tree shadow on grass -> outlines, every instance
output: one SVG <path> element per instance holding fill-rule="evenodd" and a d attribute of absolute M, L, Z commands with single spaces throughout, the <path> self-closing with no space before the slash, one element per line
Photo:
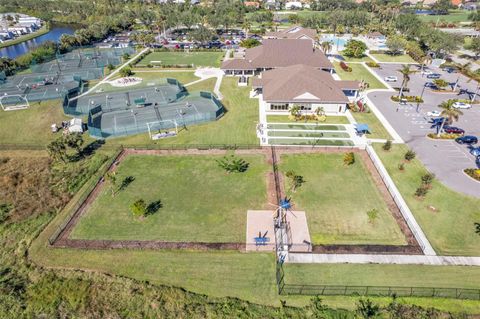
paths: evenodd
<path fill-rule="evenodd" d="M 159 209 L 163 207 L 163 205 L 161 202 L 161 200 L 157 200 L 157 201 L 152 202 L 147 206 L 146 211 L 146 215 L 152 215 L 158 211 Z"/>
<path fill-rule="evenodd" d="M 133 176 L 129 176 L 125 178 L 122 182 L 119 188 L 119 191 L 122 191 L 128 187 L 135 179 Z"/>

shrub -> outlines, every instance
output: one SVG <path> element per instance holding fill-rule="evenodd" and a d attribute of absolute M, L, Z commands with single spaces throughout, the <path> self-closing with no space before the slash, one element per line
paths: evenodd
<path fill-rule="evenodd" d="M 353 152 L 349 152 L 344 154 L 343 161 L 345 165 L 351 165 L 355 163 L 355 156 Z"/>
<path fill-rule="evenodd" d="M 425 101 L 419 96 L 407 96 L 405 95 L 400 98 L 399 99 L 398 95 L 393 95 L 395 96 L 391 96 L 391 100 L 395 102 L 400 102 L 400 100 L 406 100 L 407 102 L 414 103 L 422 103 Z"/>
<path fill-rule="evenodd" d="M 369 61 L 371 62 L 366 62 L 366 65 L 372 68 L 380 68 L 380 65 L 377 63 L 373 61 Z"/>
<path fill-rule="evenodd" d="M 480 181 L 480 169 L 468 168 L 470 169 L 465 169 L 464 172 L 471 177 L 479 181 Z"/>
<path fill-rule="evenodd" d="M 405 166 L 404 163 L 400 163 L 399 165 L 398 163 L 398 168 L 400 171 L 404 171 L 405 170 Z"/>
<path fill-rule="evenodd" d="M 133 75 L 134 74 L 130 67 L 126 67 L 122 69 L 119 72 L 122 78 L 123 77 L 128 77 Z"/>
<path fill-rule="evenodd" d="M 421 178 L 422 183 L 425 185 L 430 185 L 433 181 L 435 178 L 435 174 L 431 173 L 425 173 Z"/>
<path fill-rule="evenodd" d="M 443 88 L 448 86 L 449 84 L 450 83 L 442 79 L 435 79 L 433 82 L 434 84 L 440 88 Z"/>
<path fill-rule="evenodd" d="M 352 68 L 347 65 L 344 61 L 341 61 L 340 63 L 340 67 L 343 68 L 341 69 L 347 72 L 352 72 Z"/>
<path fill-rule="evenodd" d="M 108 63 L 110 64 L 107 64 L 107 69 L 111 71 L 116 68 L 115 67 L 112 63 Z"/>
<path fill-rule="evenodd" d="M 130 205 L 130 209 L 134 216 L 139 217 L 143 217 L 147 215 L 147 206 L 144 200 L 143 199 L 139 199 Z"/>
<path fill-rule="evenodd" d="M 225 170 L 229 173 L 236 172 L 234 173 L 239 173 L 247 171 L 249 166 L 249 163 L 244 160 L 233 155 L 229 156 L 231 157 L 224 156 L 221 160 L 216 160 L 219 166 Z"/>
<path fill-rule="evenodd" d="M 286 175 L 290 180 L 292 185 L 291 186 L 291 191 L 295 192 L 295 191 L 305 183 L 304 177 L 300 175 L 298 175 L 294 172 L 292 171 L 288 171 L 286 174 Z"/>
<path fill-rule="evenodd" d="M 375 221 L 378 217 L 378 210 L 376 209 L 372 209 L 368 211 L 367 210 L 367 214 L 369 221 L 369 223 L 374 224 Z"/>
<path fill-rule="evenodd" d="M 404 156 L 405 160 L 409 161 L 413 160 L 416 156 L 416 153 L 414 151 L 410 150 L 408 150 L 405 154 Z"/>
<path fill-rule="evenodd" d="M 428 192 L 428 188 L 423 185 L 419 187 L 418 187 L 415 192 L 415 196 L 420 197 L 421 197 L 421 198 L 426 196 Z"/>
<path fill-rule="evenodd" d="M 463 135 L 460 134 L 456 134 L 442 133 L 438 136 L 438 135 L 434 133 L 430 133 L 426 135 L 429 136 L 427 137 L 434 139 L 454 139 Z"/>
<path fill-rule="evenodd" d="M 383 145 L 382 148 L 383 150 L 388 151 L 390 150 L 392 146 L 392 142 L 391 140 L 387 140 Z"/>

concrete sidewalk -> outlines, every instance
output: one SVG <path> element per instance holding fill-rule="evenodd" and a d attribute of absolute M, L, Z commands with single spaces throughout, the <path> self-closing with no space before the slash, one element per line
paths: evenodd
<path fill-rule="evenodd" d="M 317 254 L 295 253 L 289 253 L 286 262 L 289 263 L 313 263 L 336 264 L 394 264 L 415 265 L 462 266 L 480 266 L 480 257 L 448 256 L 437 256 L 415 255 L 379 255 L 357 254 Z"/>

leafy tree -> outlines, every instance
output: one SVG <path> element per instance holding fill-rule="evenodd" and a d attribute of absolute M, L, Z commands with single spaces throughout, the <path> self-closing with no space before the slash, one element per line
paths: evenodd
<path fill-rule="evenodd" d="M 60 138 L 53 141 L 47 146 L 47 150 L 49 154 L 50 158 L 51 158 L 55 161 L 61 161 L 66 164 L 67 156 L 66 148 L 65 144 L 61 138 Z"/>
<path fill-rule="evenodd" d="M 139 199 L 130 205 L 130 209 L 133 215 L 137 217 L 145 217 L 147 214 L 147 206 L 144 200 L 143 199 Z"/>
<path fill-rule="evenodd" d="M 480 223 L 476 222 L 474 223 L 475 227 L 475 232 L 480 235 Z"/>
<path fill-rule="evenodd" d="M 374 318 L 380 315 L 380 306 L 376 304 L 375 304 L 369 299 L 360 299 L 357 304 L 356 312 L 362 317 L 366 319 L 373 318 Z"/>
<path fill-rule="evenodd" d="M 348 57 L 360 58 L 364 56 L 367 49 L 367 45 L 363 42 L 358 40 L 353 40 L 353 39 L 348 41 L 343 52 L 344 55 Z"/>
<path fill-rule="evenodd" d="M 229 157 L 225 156 L 221 159 L 220 160 L 216 160 L 219 166 L 225 170 L 229 173 L 240 173 L 245 172 L 247 171 L 249 167 L 249 163 L 244 160 L 240 158 L 238 158 L 234 155 L 233 154 Z"/>
<path fill-rule="evenodd" d="M 440 134 L 443 130 L 444 125 L 448 120 L 448 123 L 453 123 L 453 121 L 458 121 L 459 117 L 464 114 L 463 113 L 462 111 L 458 109 L 453 107 L 453 105 L 456 101 L 457 100 L 450 99 L 448 100 L 443 102 L 438 106 L 443 109 L 442 110 L 440 115 L 443 117 L 447 119 L 447 120 L 442 121 L 442 123 L 438 131 L 437 137 L 441 135 Z"/>
<path fill-rule="evenodd" d="M 387 140 L 383 145 L 382 148 L 383 150 L 388 151 L 390 150 L 392 146 L 392 142 L 391 140 Z"/>
<path fill-rule="evenodd" d="M 426 196 L 428 192 L 428 188 L 424 185 L 421 185 L 421 186 L 417 188 L 415 192 L 415 196 L 416 196 L 421 198 Z"/>
<path fill-rule="evenodd" d="M 388 53 L 392 55 L 399 55 L 402 53 L 406 46 L 406 41 L 402 36 L 398 35 L 392 35 L 387 38 L 386 44 L 388 48 Z"/>
<path fill-rule="evenodd" d="M 240 46 L 246 48 L 252 48 L 260 45 L 262 43 L 256 39 L 250 38 L 251 39 L 246 39 L 241 41 Z"/>
<path fill-rule="evenodd" d="M 109 71 L 111 71 L 115 69 L 115 67 L 112 63 L 108 63 L 107 66 L 106 66 Z"/>
<path fill-rule="evenodd" d="M 129 67 L 126 67 L 122 68 L 119 72 L 120 76 L 123 77 L 128 77 L 133 75 L 134 74 L 131 68 Z"/>
<path fill-rule="evenodd" d="M 344 154 L 343 161 L 345 165 L 353 165 L 355 162 L 355 156 L 353 152 L 348 152 Z"/>
<path fill-rule="evenodd" d="M 193 39 L 202 43 L 205 43 L 212 40 L 214 37 L 214 36 L 213 32 L 209 29 L 203 26 L 199 26 L 197 29 L 190 33 L 190 34 Z"/>
<path fill-rule="evenodd" d="M 82 152 L 82 146 L 84 142 L 83 137 L 81 133 L 69 133 L 71 134 L 64 135 L 63 142 L 64 140 L 65 145 L 76 150 L 78 156 L 80 156 Z"/>
<path fill-rule="evenodd" d="M 442 79 L 436 79 L 432 82 L 434 82 L 434 84 L 440 88 L 444 88 L 448 86 L 449 84 L 450 83 Z"/>
<path fill-rule="evenodd" d="M 406 161 L 410 161 L 414 159 L 416 157 L 416 153 L 414 151 L 410 150 L 409 150 L 405 153 L 404 158 Z"/>
<path fill-rule="evenodd" d="M 423 185 L 428 186 L 430 186 L 432 182 L 433 182 L 435 178 L 435 174 L 431 173 L 427 173 L 423 175 L 422 174 L 421 180 Z"/>
<path fill-rule="evenodd" d="M 470 45 L 469 44 L 468 49 L 472 50 L 475 54 L 475 58 L 478 58 L 480 54 L 480 38 L 476 37 L 472 39 Z"/>
<path fill-rule="evenodd" d="M 294 192 L 299 188 L 306 182 L 303 176 L 299 175 L 298 175 L 293 171 L 289 171 L 286 173 L 286 177 L 290 178 L 291 186 L 290 190 L 293 192 Z"/>

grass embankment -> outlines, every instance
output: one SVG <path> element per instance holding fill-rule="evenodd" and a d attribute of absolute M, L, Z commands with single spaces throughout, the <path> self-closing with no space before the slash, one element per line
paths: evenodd
<path fill-rule="evenodd" d="M 343 162 L 344 154 L 326 153 L 326 154 L 292 155 L 281 155 L 280 169 L 283 173 L 291 171 L 304 177 L 307 182 L 294 192 L 289 192 L 296 210 L 305 210 L 311 238 L 314 244 L 392 244 L 399 245 L 406 244 L 404 237 L 386 205 L 370 174 L 358 155 L 353 165 L 345 166 Z M 378 212 L 377 217 L 374 221 L 370 221 L 367 212 L 375 208 Z M 290 182 L 286 178 L 285 189 L 290 189 Z"/>
<path fill-rule="evenodd" d="M 2 43 L 0 43 L 0 49 L 6 47 L 7 47 L 21 43 L 35 38 L 45 34 L 49 32 L 49 28 L 48 24 L 43 25 L 38 31 L 25 35 L 23 35 L 17 38 L 12 40 L 8 40 Z"/>
<path fill-rule="evenodd" d="M 145 66 L 149 64 L 154 65 L 167 65 L 165 66 L 174 65 L 192 65 L 192 63 L 195 67 L 202 66 L 206 66 L 219 67 L 221 63 L 223 57 L 225 53 L 223 52 L 152 52 L 144 58 L 137 63 L 138 66 Z"/>
<path fill-rule="evenodd" d="M 340 66 L 338 62 L 334 62 L 334 66 L 337 74 L 343 80 L 349 80 L 364 81 L 369 84 L 369 89 L 387 89 L 373 74 L 368 71 L 366 67 L 361 64 L 351 63 L 347 65 L 352 68 L 352 72 L 347 72 L 343 70 Z"/>
<path fill-rule="evenodd" d="M 404 145 L 394 145 L 390 151 L 382 151 L 380 143 L 374 146 L 388 171 L 407 203 L 419 224 L 437 253 L 444 255 L 463 255 L 480 256 L 479 236 L 475 232 L 474 222 L 480 222 L 480 199 L 468 196 L 455 192 L 436 180 L 432 183 L 432 188 L 423 200 L 418 199 L 414 194 L 416 189 L 420 186 L 421 178 L 427 171 L 421 162 L 417 159 L 405 164 L 405 171 L 400 171 L 397 166 L 404 161 L 403 157 L 408 148 Z"/>
<path fill-rule="evenodd" d="M 222 156 L 169 156 L 133 155 L 126 158 L 120 165 L 117 172 L 117 177 L 120 182 L 128 177 L 134 177 L 133 182 L 113 197 L 109 187 L 104 188 L 87 213 L 82 217 L 72 233 L 72 238 L 89 239 L 137 240 L 154 240 L 194 242 L 245 242 L 246 220 L 247 209 L 263 209 L 266 204 L 266 174 L 269 168 L 263 155 L 239 156 L 250 164 L 247 172 L 227 174 L 215 161 Z M 143 219 L 135 218 L 128 207 L 139 198 L 144 199 L 147 204 L 160 201 L 162 208 Z"/>

